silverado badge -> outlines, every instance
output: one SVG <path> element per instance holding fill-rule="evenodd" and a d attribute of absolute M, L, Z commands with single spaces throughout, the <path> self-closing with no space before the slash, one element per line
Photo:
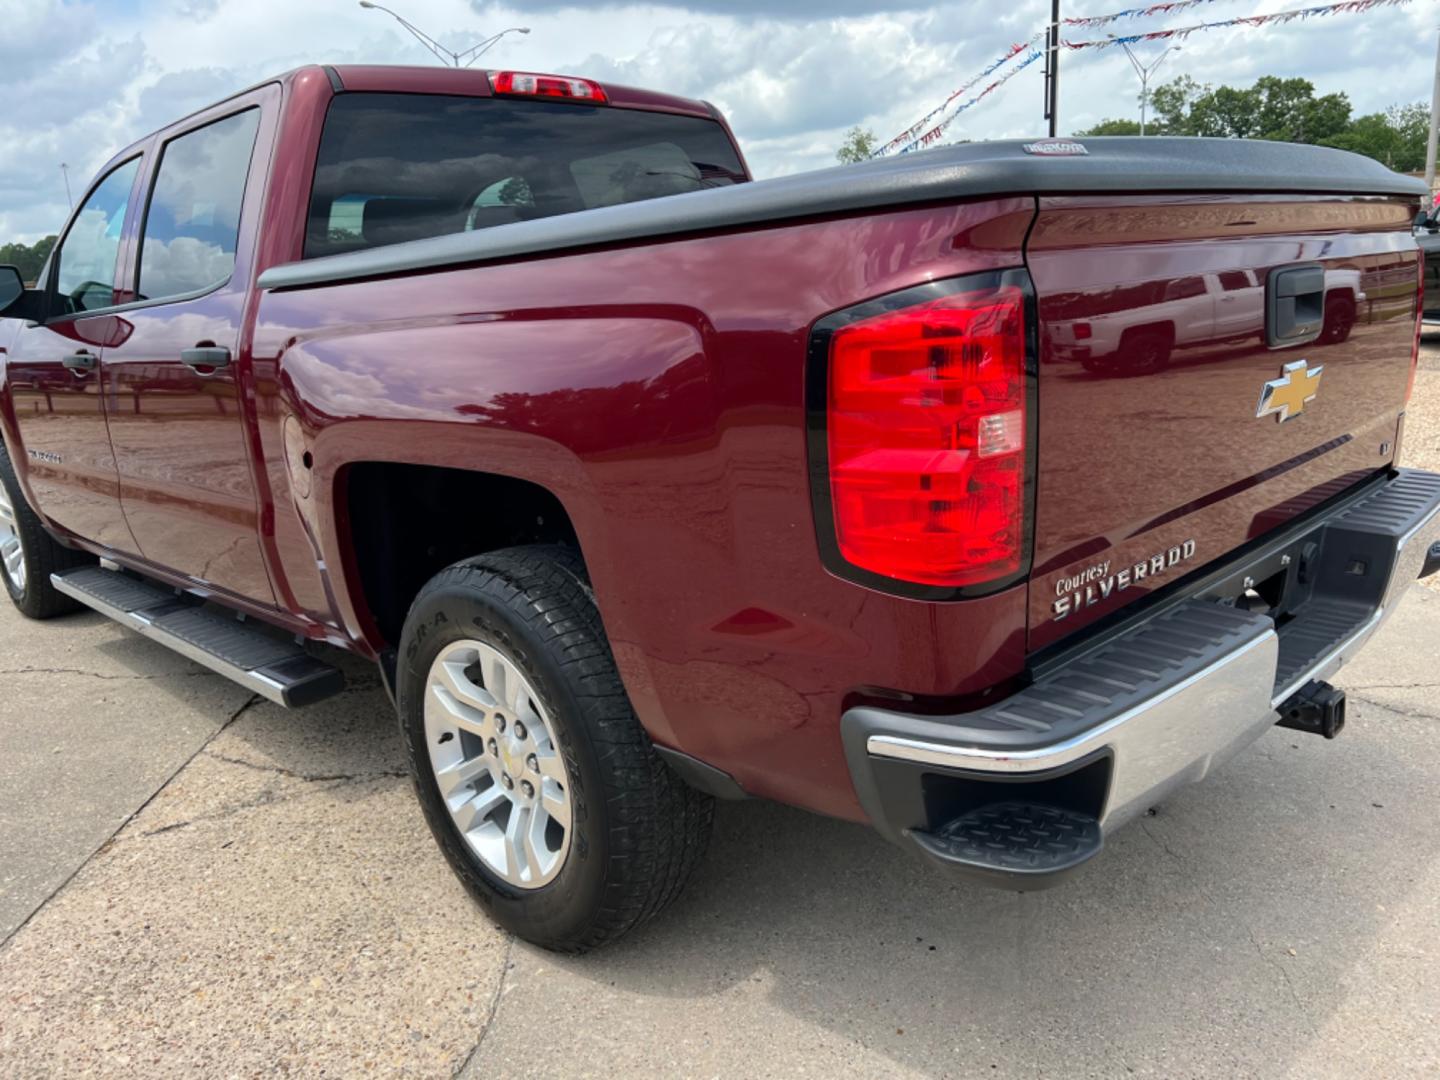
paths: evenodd
<path fill-rule="evenodd" d="M 1256 413 L 1257 419 L 1274 413 L 1282 423 L 1301 414 L 1306 404 L 1316 398 L 1324 365 L 1309 370 L 1307 360 L 1303 360 L 1283 365 L 1281 376 L 1264 384 Z"/>

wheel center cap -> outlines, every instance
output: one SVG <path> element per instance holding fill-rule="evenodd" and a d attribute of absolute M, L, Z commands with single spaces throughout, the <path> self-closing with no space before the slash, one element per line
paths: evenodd
<path fill-rule="evenodd" d="M 498 746 L 499 755 L 506 770 L 512 777 L 517 778 L 524 763 L 523 757 L 518 755 L 517 749 L 508 738 L 501 741 Z"/>

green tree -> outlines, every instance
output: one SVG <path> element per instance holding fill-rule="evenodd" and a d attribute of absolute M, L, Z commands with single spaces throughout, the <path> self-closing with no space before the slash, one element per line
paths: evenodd
<path fill-rule="evenodd" d="M 22 277 L 28 282 L 32 282 L 36 279 L 57 239 L 56 235 L 50 235 L 32 245 L 9 243 L 0 245 L 0 265 L 15 265 L 19 270 Z"/>
<path fill-rule="evenodd" d="M 1422 102 L 1409 105 L 1393 106 L 1383 113 L 1368 114 L 1354 119 L 1346 130 L 1323 140 L 1324 144 L 1375 158 L 1390 168 L 1402 172 L 1418 171 L 1424 167 L 1428 132 L 1429 110 Z"/>
<path fill-rule="evenodd" d="M 1138 121 L 1126 119 L 1106 119 L 1090 128 L 1076 133 L 1078 137 L 1113 136 L 1131 136 L 1138 135 L 1140 130 Z"/>
<path fill-rule="evenodd" d="M 1157 133 L 1178 135 L 1195 134 L 1189 127 L 1189 114 L 1192 103 L 1209 88 L 1200 84 L 1188 75 L 1182 75 L 1153 89 L 1150 93 L 1150 106 L 1153 128 Z"/>
<path fill-rule="evenodd" d="M 868 160 L 872 157 L 877 145 L 877 139 L 873 132 L 857 125 L 847 132 L 841 146 L 836 153 L 837 160 L 842 164 L 856 163 Z"/>

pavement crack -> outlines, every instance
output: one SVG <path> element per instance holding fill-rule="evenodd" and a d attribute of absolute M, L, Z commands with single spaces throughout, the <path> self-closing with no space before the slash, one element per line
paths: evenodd
<path fill-rule="evenodd" d="M 1301 1016 L 1305 1018 L 1307 1026 L 1314 1032 L 1314 1026 L 1307 1009 L 1297 992 L 1286 966 L 1277 959 L 1268 955 L 1258 939 L 1253 927 L 1245 923 L 1245 929 L 1250 940 L 1263 962 L 1278 971 L 1295 1006 Z"/>
<path fill-rule="evenodd" d="M 22 667 L 24 668 L 0 669 L 0 675 L 21 675 L 36 674 L 59 675 L 72 675 L 108 681 L 150 681 L 175 678 L 202 677 L 218 677 L 217 673 L 206 670 L 183 671 L 154 674 L 109 674 L 75 668 L 59 667 Z"/>
<path fill-rule="evenodd" d="M 349 773 L 306 773 L 291 769 L 285 766 L 252 761 L 207 750 L 205 755 L 214 760 L 263 772 L 269 772 L 305 782 L 366 782 L 380 779 L 395 778 L 403 778 L 409 774 L 402 770 L 380 770 L 371 772 Z"/>
<path fill-rule="evenodd" d="M 206 738 L 203 743 L 165 778 L 140 805 L 124 818 L 105 840 L 101 843 L 36 905 L 23 920 L 0 941 L 0 950 L 6 946 L 63 890 L 99 855 L 112 847 L 120 833 L 139 817 L 191 762 L 208 748 L 210 744 L 251 707 L 263 700 L 258 694 L 253 694 Z"/>
<path fill-rule="evenodd" d="M 477 1056 L 490 1032 L 495 1021 L 512 965 L 515 942 L 514 935 L 508 935 L 499 978 L 477 1040 L 471 1049 L 451 1074 L 452 1080 L 461 1076 Z"/>
<path fill-rule="evenodd" d="M 1347 690 L 1347 696 L 1392 715 L 1415 719 L 1440 721 L 1440 715 L 1422 710 L 1406 709 L 1371 698 L 1358 693 L 1353 690 Z"/>
<path fill-rule="evenodd" d="M 1344 688 L 1349 692 L 1376 690 L 1433 688 L 1440 687 L 1440 682 L 1428 681 L 1416 681 L 1418 682 L 1379 684 L 1367 684 Z"/>

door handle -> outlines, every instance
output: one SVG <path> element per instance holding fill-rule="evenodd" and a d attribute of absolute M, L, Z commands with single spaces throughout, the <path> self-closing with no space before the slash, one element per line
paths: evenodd
<path fill-rule="evenodd" d="M 231 362 L 230 350 L 225 347 L 197 347 L 183 350 L 180 355 L 182 362 L 193 369 L 221 369 L 229 366 Z"/>
<path fill-rule="evenodd" d="M 67 369 L 79 373 L 86 373 L 94 369 L 98 362 L 98 358 L 93 354 L 85 350 L 80 350 L 75 353 L 65 356 L 62 362 Z"/>

